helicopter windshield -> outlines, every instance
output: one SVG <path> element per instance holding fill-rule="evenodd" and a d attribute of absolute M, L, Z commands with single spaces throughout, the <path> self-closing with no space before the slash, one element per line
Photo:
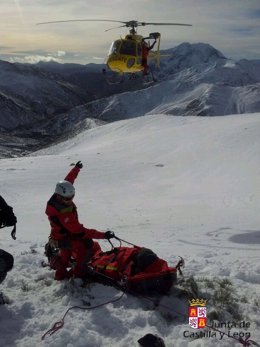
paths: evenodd
<path fill-rule="evenodd" d="M 113 42 L 112 43 L 109 51 L 109 55 L 112 54 L 117 53 L 118 55 L 120 47 L 121 43 L 121 40 L 117 40 Z"/>
<path fill-rule="evenodd" d="M 136 56 L 136 42 L 132 40 L 122 40 L 122 43 L 120 49 L 120 54 L 122 54 Z"/>
<path fill-rule="evenodd" d="M 109 55 L 112 54 L 120 54 L 125 55 L 136 56 L 136 42 L 132 40 L 126 40 L 120 39 L 122 40 L 117 40 L 112 43 L 109 51 Z"/>

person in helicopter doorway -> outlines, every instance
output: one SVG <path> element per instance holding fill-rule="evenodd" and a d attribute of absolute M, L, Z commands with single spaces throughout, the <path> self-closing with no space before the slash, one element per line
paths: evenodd
<path fill-rule="evenodd" d="M 0 228 L 9 227 L 9 226 L 13 226 L 12 230 L 11 235 L 14 240 L 16 239 L 16 227 L 17 219 L 13 211 L 12 207 L 8 205 L 2 196 L 0 196 Z M 0 283 L 2 283 L 6 277 L 8 272 L 13 268 L 14 260 L 13 256 L 9 253 L 1 249 L 0 250 Z M 8 302 L 8 301 L 5 297 L 1 291 L 0 294 L 0 304 L 4 304 Z"/>
<path fill-rule="evenodd" d="M 47 204 L 45 213 L 47 214 L 50 223 L 51 231 L 49 241 L 45 247 L 45 253 L 49 259 L 51 267 L 56 270 L 55 275 L 55 280 L 61 280 L 72 277 L 82 278 L 86 277 L 87 263 L 99 247 L 98 243 L 94 243 L 92 239 L 109 239 L 115 237 L 112 231 L 101 232 L 94 229 L 89 229 L 79 222 L 76 205 L 73 201 L 75 194 L 74 182 L 83 166 L 82 161 L 78 161 L 63 180 L 58 182 L 54 192 Z M 67 269 L 69 265 L 72 255 L 75 261 L 75 265 L 69 272 Z M 50 248 L 58 251 L 55 256 L 50 256 Z"/>
<path fill-rule="evenodd" d="M 141 64 L 143 67 L 143 76 L 149 75 L 148 74 L 149 67 L 148 64 L 148 59 L 149 51 L 152 50 L 157 41 L 155 40 L 151 45 L 144 40 L 146 39 L 143 39 L 142 42 L 142 60 Z"/>

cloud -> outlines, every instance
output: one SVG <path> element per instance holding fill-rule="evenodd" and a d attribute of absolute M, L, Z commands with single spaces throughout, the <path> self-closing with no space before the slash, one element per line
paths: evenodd
<path fill-rule="evenodd" d="M 42 50 L 34 50 L 32 51 L 21 51 L 13 52 L 13 54 L 9 54 L 4 56 L 6 61 L 7 60 L 12 63 L 16 63 L 17 62 L 22 63 L 26 63 L 35 64 L 41 61 L 46 62 L 55 61 L 53 62 L 64 63 L 63 58 L 67 56 L 65 51 L 60 51 L 49 53 Z M 0 57 L 1 59 L 1 54 Z"/>
<path fill-rule="evenodd" d="M 58 57 L 62 57 L 66 55 L 66 52 L 62 51 L 58 51 L 57 54 Z"/>
<path fill-rule="evenodd" d="M 60 63 L 79 63 L 79 60 L 82 64 L 86 64 L 90 62 L 99 60 L 100 63 L 103 63 L 104 59 L 103 57 L 96 56 L 92 57 L 90 54 L 89 56 L 84 53 L 80 52 L 66 52 L 64 51 L 50 52 L 42 50 L 33 50 L 29 51 L 16 51 L 9 54 L 0 54 L 0 59 L 13 63 L 19 62 L 20 63 L 26 63 L 35 64 L 41 61 L 46 62 L 54 61 Z"/>
<path fill-rule="evenodd" d="M 14 56 L 10 57 L 9 61 L 13 63 L 19 62 L 20 63 L 24 63 L 35 64 L 41 61 L 44 62 L 48 62 L 52 61 L 60 63 L 62 62 L 62 60 L 55 57 L 49 56 L 31 55 L 33 56 Z"/>

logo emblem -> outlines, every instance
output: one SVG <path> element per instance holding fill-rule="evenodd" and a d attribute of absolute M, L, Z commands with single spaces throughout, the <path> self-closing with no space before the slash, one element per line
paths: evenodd
<path fill-rule="evenodd" d="M 207 319 L 206 316 L 206 303 L 207 301 L 203 299 L 192 299 L 192 300 L 188 302 L 190 303 L 189 310 L 189 326 L 195 329 L 201 329 L 205 328 Z"/>

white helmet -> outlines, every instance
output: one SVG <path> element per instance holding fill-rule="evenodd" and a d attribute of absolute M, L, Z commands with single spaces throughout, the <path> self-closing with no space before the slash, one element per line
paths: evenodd
<path fill-rule="evenodd" d="M 56 185 L 55 193 L 63 197 L 70 198 L 68 197 L 73 197 L 75 194 L 75 190 L 74 186 L 68 181 L 64 180 L 63 181 L 59 181 Z"/>

